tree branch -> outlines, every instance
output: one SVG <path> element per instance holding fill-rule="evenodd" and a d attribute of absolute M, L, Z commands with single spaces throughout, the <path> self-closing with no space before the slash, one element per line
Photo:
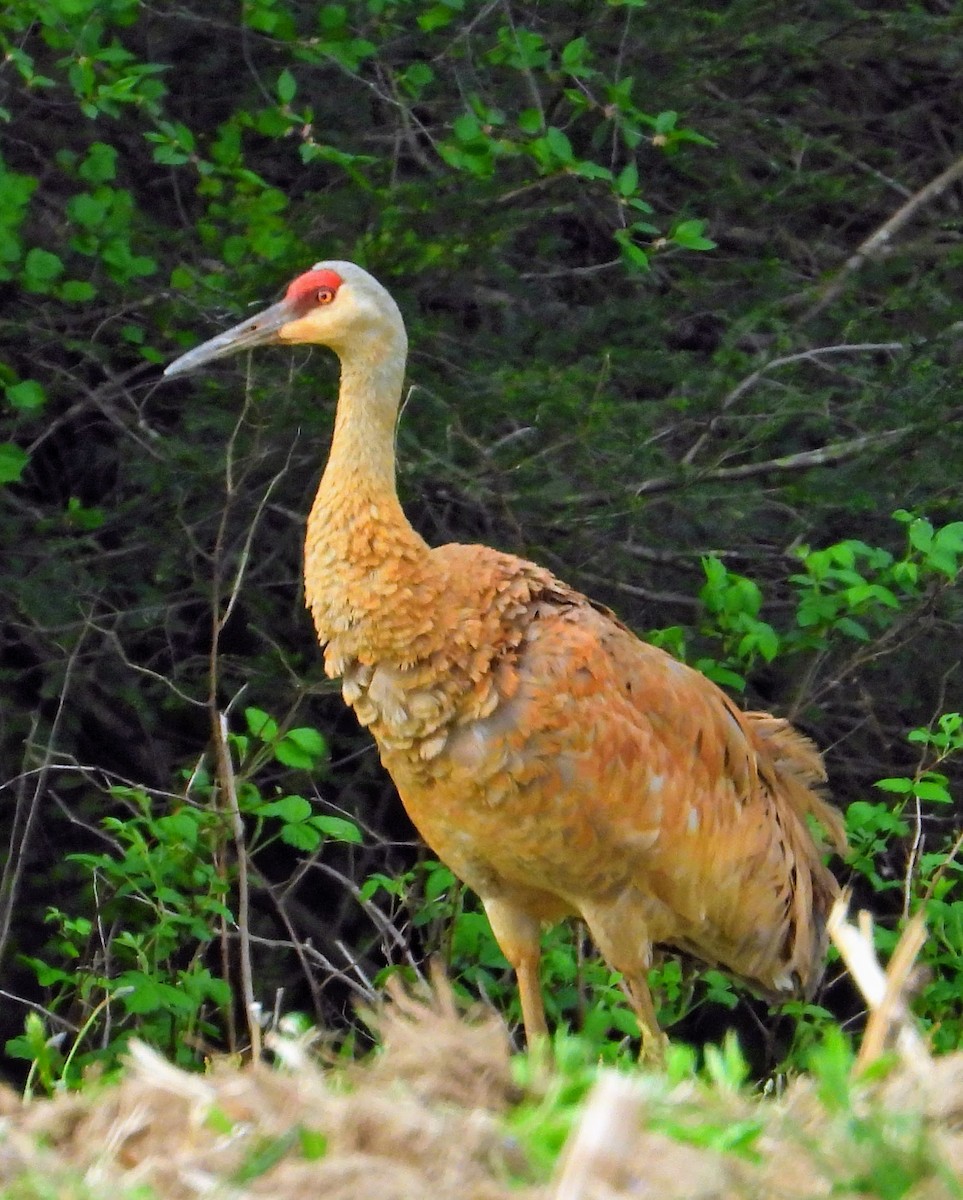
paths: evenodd
<path fill-rule="evenodd" d="M 963 156 L 917 192 L 888 219 L 860 244 L 856 251 L 836 274 L 824 287 L 814 303 L 801 317 L 801 323 L 807 322 L 831 304 L 843 291 L 850 276 L 864 265 L 865 261 L 878 257 L 902 228 L 914 217 L 920 208 L 937 198 L 954 182 L 963 177 Z"/>
<path fill-rule="evenodd" d="M 885 446 L 904 437 L 914 429 L 911 425 L 896 429 L 862 436 L 810 450 L 759 462 L 746 463 L 731 467 L 720 467 L 698 472 L 696 477 L 700 482 L 749 478 L 769 474 L 790 473 L 852 458 L 869 449 Z M 667 492 L 681 487 L 692 481 L 693 476 L 682 473 L 677 475 L 656 477 L 636 485 L 629 490 L 636 496 Z"/>

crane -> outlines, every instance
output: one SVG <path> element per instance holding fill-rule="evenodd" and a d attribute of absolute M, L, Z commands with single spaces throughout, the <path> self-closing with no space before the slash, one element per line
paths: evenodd
<path fill-rule="evenodd" d="M 539 978 L 540 934 L 545 925 L 580 916 L 608 964 L 620 974 L 640 1027 L 643 1054 L 658 1060 L 664 1045 L 647 979 L 655 945 L 671 946 L 740 976 L 769 998 L 811 993 L 822 975 L 827 914 L 838 889 L 806 820 L 814 817 L 840 851 L 846 846 L 841 816 L 820 794 L 826 775 L 817 747 L 778 716 L 741 710 L 709 679 L 637 637 L 608 610 L 533 563 L 483 545 L 428 545 L 407 520 L 396 492 L 394 437 L 406 363 L 407 337 L 400 310 L 388 291 L 356 263 L 326 260 L 294 278 L 281 300 L 174 360 L 164 374 L 176 376 L 228 355 L 268 344 L 328 346 L 341 360 L 340 386 L 329 458 L 306 524 L 304 587 L 329 677 L 341 679 L 343 698 L 371 733 L 412 821 L 430 847 L 480 898 L 502 951 L 516 974 L 528 1044 L 548 1034 Z"/>

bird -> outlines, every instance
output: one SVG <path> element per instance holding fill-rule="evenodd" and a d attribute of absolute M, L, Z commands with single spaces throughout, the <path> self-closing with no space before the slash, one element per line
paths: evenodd
<path fill-rule="evenodd" d="M 642 1056 L 658 1062 L 666 1047 L 647 979 L 654 953 L 672 949 L 732 973 L 769 1000 L 812 994 L 824 970 L 827 915 L 839 889 L 825 862 L 825 838 L 840 852 L 846 845 L 842 816 L 824 795 L 825 767 L 816 745 L 779 716 L 742 710 L 709 678 L 637 636 L 610 610 L 531 561 L 488 546 L 454 543 L 431 547 L 406 518 L 396 488 L 395 433 L 406 370 L 407 334 L 401 311 L 388 290 L 357 263 L 322 261 L 292 279 L 281 300 L 182 355 L 165 368 L 167 378 L 263 345 L 325 345 L 340 359 L 340 381 L 329 456 L 306 523 L 304 593 L 323 652 L 326 675 L 340 680 L 343 698 L 372 736 L 414 826 L 443 863 L 479 896 L 501 950 L 515 973 L 526 1040 L 531 1047 L 549 1036 L 539 977 L 540 939 L 545 926 L 580 917 L 606 962 L 618 974 L 638 1020 Z"/>

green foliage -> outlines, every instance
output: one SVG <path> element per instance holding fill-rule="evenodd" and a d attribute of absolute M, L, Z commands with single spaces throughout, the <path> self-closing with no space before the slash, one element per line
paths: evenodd
<path fill-rule="evenodd" d="M 10 279 L 14 277 L 13 265 L 20 260 L 22 253 L 20 230 L 26 217 L 28 205 L 38 181 L 35 177 L 9 170 L 0 155 L 0 279 Z"/>
<path fill-rule="evenodd" d="M 914 1006 L 938 1052 L 957 1049 L 963 1039 L 963 866 L 959 858 L 963 838 L 954 828 L 948 831 L 942 811 L 953 803 L 947 772 L 963 760 L 963 714 L 943 713 L 930 727 L 911 730 L 906 739 L 920 750 L 914 774 L 881 778 L 875 785 L 889 797 L 886 802 L 855 801 L 847 810 L 847 830 L 851 845 L 850 861 L 855 873 L 867 880 L 876 894 L 899 893 L 904 918 L 923 909 L 928 935 L 918 960 L 923 981 Z M 884 925 L 877 930 L 877 941 L 884 954 L 894 947 L 899 929 Z M 882 874 L 877 864 L 889 858 L 889 873 Z"/>
<path fill-rule="evenodd" d="M 110 794 L 122 807 L 123 815 L 103 817 L 101 825 L 109 851 L 70 853 L 66 858 L 88 883 L 94 914 L 91 918 L 48 907 L 46 921 L 55 931 L 39 955 L 22 955 L 46 993 L 46 1007 L 57 1023 L 71 1027 L 60 1015 L 80 1008 L 85 1016 L 66 1052 L 33 1012 L 29 1015 L 24 1035 L 8 1040 L 7 1053 L 31 1061 L 31 1072 L 43 1087 L 76 1086 L 94 1062 L 113 1069 L 131 1033 L 161 1048 L 179 1065 L 195 1065 L 200 1047 L 220 1039 L 233 1003 L 231 981 L 221 973 L 224 959 L 216 953 L 238 921 L 238 872 L 249 872 L 265 849 L 276 840 L 311 854 L 326 840 L 360 845 L 362 836 L 355 822 L 334 815 L 316 814 L 311 803 L 297 794 L 265 800 L 254 775 L 270 760 L 290 770 L 317 771 L 326 754 L 325 738 L 310 726 L 285 730 L 264 710 L 250 706 L 244 713 L 249 733 L 232 735 L 229 742 L 238 759 L 236 781 L 239 810 L 250 826 L 244 847 L 233 837 L 222 788 L 215 787 L 204 768 L 193 771 L 185 795 L 158 812 L 158 800 L 139 788 L 113 787 Z"/>
<path fill-rule="evenodd" d="M 29 456 L 19 447 L 11 443 L 0 443 L 0 484 L 16 482 L 20 479 L 29 460 Z"/>
<path fill-rule="evenodd" d="M 149 796 L 132 788 L 114 791 L 132 810 L 125 818 L 105 817 L 102 826 L 116 848 L 109 853 L 74 853 L 67 858 L 89 877 L 96 904 L 96 920 L 72 916 L 52 906 L 46 918 L 56 931 L 41 956 L 24 956 L 49 996 L 47 1006 L 54 1014 L 81 1003 L 89 1014 L 62 1065 L 61 1081 L 75 1085 L 92 1061 L 114 1062 L 131 1028 L 183 1064 L 195 1060 L 197 1039 L 214 1035 L 217 1019 L 232 1002 L 229 984 L 213 975 L 205 957 L 223 922 L 234 920 L 227 904 L 229 881 L 216 864 L 218 816 L 187 804 L 163 816 L 154 816 Z M 8 1043 L 8 1053 L 35 1059 L 36 1046 L 29 1035 Z M 114 1031 L 106 1050 L 96 1048 L 101 1023 Z M 49 1068 L 40 1075 L 46 1084 Z"/>
<path fill-rule="evenodd" d="M 770 624 L 760 619 L 762 593 L 756 582 L 732 572 L 718 559 L 706 558 L 703 563 L 707 581 L 699 593 L 706 612 L 708 630 L 718 638 L 721 634 L 722 645 L 729 659 L 743 667 L 751 667 L 758 656 L 770 663 L 780 651 L 780 637 Z M 729 666 L 707 658 L 697 660 L 695 666 L 721 685 L 742 690 L 745 686 L 745 677 Z"/>
<path fill-rule="evenodd" d="M 788 582 L 794 585 L 795 625 L 779 631 L 760 617 L 765 598 L 757 582 L 729 570 L 722 561 L 711 557 L 703 560 L 706 582 L 699 593 L 706 612 L 705 633 L 721 642 L 723 660 L 701 658 L 694 665 L 725 686 L 745 688 L 744 672 L 761 660 L 768 663 L 777 658 L 815 652 L 822 655 L 851 639 L 868 644 L 900 627 L 949 582 L 957 583 L 963 571 L 963 521 L 936 528 L 927 520 L 900 509 L 893 517 L 907 528 L 907 544 L 900 558 L 887 549 L 851 539 L 816 550 L 804 546 L 795 550 L 804 572 L 791 575 Z M 664 630 L 659 640 L 666 646 Z"/>
<path fill-rule="evenodd" d="M 850 1042 L 837 1027 L 828 1026 L 807 1055 L 816 1103 L 797 1094 L 773 1106 L 748 1089 L 749 1067 L 735 1037 L 706 1047 L 702 1065 L 686 1045 L 670 1045 L 664 1073 L 635 1074 L 612 1111 L 673 1143 L 712 1153 L 716 1171 L 731 1169 L 743 1180 L 755 1179 L 749 1168 L 763 1164 L 778 1170 L 791 1157 L 797 1183 L 813 1192 L 894 1200 L 936 1187 L 934 1194 L 956 1196 L 961 1192 L 931 1119 L 908 1104 L 895 1108 L 873 1087 L 893 1071 L 893 1061 L 878 1062 L 872 1079 L 854 1074 L 855 1056 Z M 553 1040 L 556 1070 L 549 1075 L 533 1059 L 518 1057 L 512 1063 L 524 1099 L 507 1114 L 506 1129 L 523 1150 L 536 1180 L 557 1178 L 560 1153 L 581 1119 L 600 1068 L 583 1041 L 562 1033 Z M 798 1111 L 797 1105 L 808 1114 L 803 1125 L 785 1119 L 786 1109 Z M 679 1167 L 685 1170 L 686 1160 L 679 1155 Z"/>

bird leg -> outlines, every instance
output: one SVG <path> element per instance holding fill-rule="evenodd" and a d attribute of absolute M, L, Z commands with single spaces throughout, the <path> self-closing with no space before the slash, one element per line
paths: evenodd
<path fill-rule="evenodd" d="M 516 974 L 527 1044 L 531 1051 L 540 1043 L 547 1044 L 548 1032 L 539 978 L 540 940 L 540 922 L 507 902 L 496 898 L 487 898 L 483 902 L 495 938 Z"/>
<path fill-rule="evenodd" d="M 660 1027 L 644 969 L 629 975 L 624 975 L 623 989 L 638 1020 L 641 1038 L 639 1061 L 657 1067 L 664 1066 L 668 1041 Z"/>
<path fill-rule="evenodd" d="M 622 974 L 624 991 L 637 1018 L 641 1037 L 639 1060 L 660 1067 L 664 1062 L 666 1039 L 659 1026 L 657 1015 L 646 977 L 652 960 L 651 934 L 637 905 L 633 903 L 634 893 L 627 889 L 614 904 L 582 905 L 582 915 L 596 944 L 609 966 Z"/>

